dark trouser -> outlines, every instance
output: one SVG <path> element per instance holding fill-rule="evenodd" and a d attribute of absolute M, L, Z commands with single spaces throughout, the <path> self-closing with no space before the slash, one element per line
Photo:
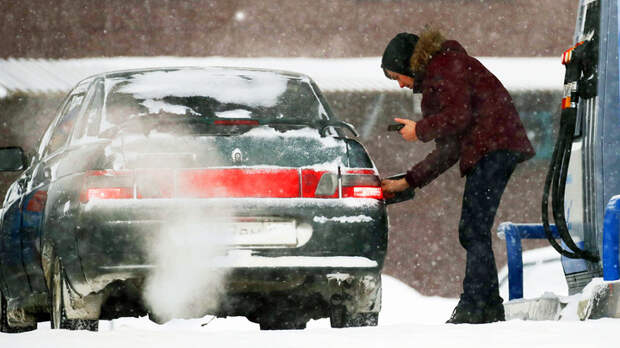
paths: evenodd
<path fill-rule="evenodd" d="M 482 158 L 467 176 L 463 197 L 461 218 L 459 225 L 459 240 L 461 244 L 467 251 L 466 272 L 463 284 L 463 294 L 460 299 L 478 307 L 484 307 L 488 305 L 495 305 L 503 301 L 499 295 L 497 271 L 492 248 L 491 230 L 499 203 L 503 192 L 509 179 L 517 164 L 517 159 L 514 153 L 507 151 L 495 151 Z"/>

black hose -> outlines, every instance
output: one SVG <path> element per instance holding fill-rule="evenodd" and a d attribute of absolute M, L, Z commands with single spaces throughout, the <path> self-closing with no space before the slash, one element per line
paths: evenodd
<path fill-rule="evenodd" d="M 549 242 L 557 252 L 564 256 L 571 258 L 575 258 L 576 254 L 563 249 L 557 242 L 553 236 L 550 228 L 549 221 L 548 210 L 549 194 L 552 182 L 556 177 L 556 172 L 558 153 L 563 147 L 562 143 L 563 141 L 563 125 L 561 121 L 559 136 L 553 151 L 551 160 L 545 182 L 542 201 L 542 211 L 541 211 L 543 227 L 547 238 Z"/>
<path fill-rule="evenodd" d="M 543 225 L 547 238 L 556 251 L 562 255 L 569 258 L 583 259 L 594 262 L 598 262 L 599 257 L 585 250 L 580 249 L 575 243 L 570 235 L 564 213 L 564 198 L 566 182 L 570 160 L 573 135 L 575 130 L 576 118 L 576 108 L 566 108 L 562 110 L 558 139 L 555 146 L 546 179 L 543 193 L 542 206 L 542 219 Z M 551 190 L 553 216 L 559 234 L 561 239 L 569 250 L 562 248 L 552 235 L 549 223 L 548 209 L 549 193 Z M 568 70 L 569 68 L 567 65 L 567 78 L 570 78 Z M 577 99 L 575 94 L 573 100 Z"/>

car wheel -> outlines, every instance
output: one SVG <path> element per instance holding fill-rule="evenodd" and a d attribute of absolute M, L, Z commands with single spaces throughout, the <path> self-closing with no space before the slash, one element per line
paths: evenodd
<path fill-rule="evenodd" d="M 81 330 L 98 331 L 98 320 L 78 319 L 70 319 L 66 318 L 64 299 L 65 292 L 68 292 L 64 270 L 62 264 L 61 259 L 57 258 L 54 261 L 51 277 L 51 289 L 50 293 L 51 301 L 50 315 L 51 319 L 51 329 L 58 329 Z"/>
<path fill-rule="evenodd" d="M 8 301 L 0 291 L 0 332 L 7 333 L 17 333 L 31 331 L 37 328 L 36 323 L 34 326 L 18 327 L 10 327 L 8 324 Z"/>
<path fill-rule="evenodd" d="M 345 305 L 341 305 L 332 307 L 330 314 L 330 324 L 332 328 L 362 327 L 369 326 L 378 326 L 378 314 L 380 314 L 376 312 L 356 313 L 352 313 L 347 311 Z"/>
<path fill-rule="evenodd" d="M 7 301 L 2 294 L 1 292 L 0 295 L 0 332 L 6 333 L 10 333 L 13 332 L 9 326 L 8 327 L 7 308 Z"/>

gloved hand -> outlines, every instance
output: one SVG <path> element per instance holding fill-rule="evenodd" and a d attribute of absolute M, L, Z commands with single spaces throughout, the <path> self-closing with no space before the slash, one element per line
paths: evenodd
<path fill-rule="evenodd" d="M 400 192 L 405 190 L 410 187 L 406 180 L 403 177 L 402 179 L 394 180 L 386 179 L 382 180 L 381 185 L 384 194 L 388 199 L 390 194 L 393 197 L 396 192 Z"/>
<path fill-rule="evenodd" d="M 416 131 L 416 122 L 412 120 L 400 118 L 394 118 L 394 121 L 406 125 L 399 132 L 403 138 L 407 141 L 417 141 L 418 139 Z"/>

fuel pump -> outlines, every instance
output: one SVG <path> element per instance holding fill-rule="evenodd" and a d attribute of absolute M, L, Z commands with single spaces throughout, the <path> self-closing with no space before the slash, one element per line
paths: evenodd
<path fill-rule="evenodd" d="M 596 73 L 598 38 L 594 30 L 590 39 L 579 42 L 563 54 L 562 61 L 566 68 L 564 83 L 564 95 L 562 101 L 562 109 L 557 141 L 555 145 L 545 183 L 542 201 L 542 221 L 545 233 L 549 242 L 559 254 L 569 258 L 583 259 L 597 263 L 600 259 L 597 254 L 590 251 L 584 250 L 577 246 L 570 234 L 566 220 L 564 203 L 565 189 L 573 139 L 577 122 L 577 108 L 580 98 L 588 99 L 596 96 L 597 77 Z M 553 236 L 550 226 L 548 212 L 550 195 L 551 197 L 553 217 L 559 235 L 565 247 L 561 246 Z"/>

